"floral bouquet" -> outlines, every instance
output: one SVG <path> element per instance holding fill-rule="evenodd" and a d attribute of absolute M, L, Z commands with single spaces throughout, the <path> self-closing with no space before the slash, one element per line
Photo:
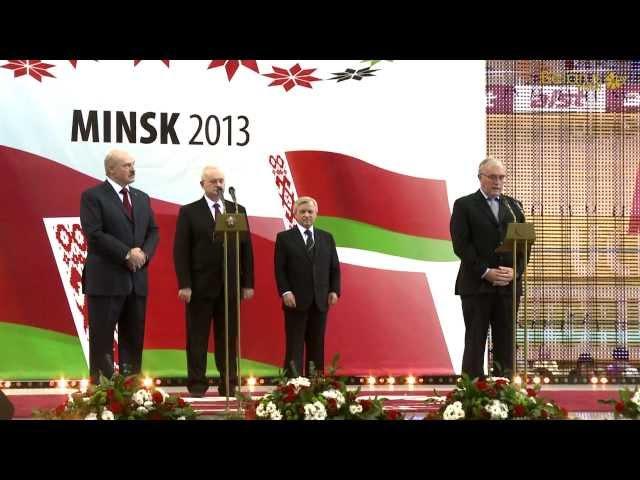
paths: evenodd
<path fill-rule="evenodd" d="M 196 418 L 197 414 L 183 399 L 176 396 L 169 395 L 159 388 L 153 386 L 145 387 L 141 376 L 123 376 L 116 374 L 111 379 L 101 376 L 99 385 L 90 385 L 86 392 L 77 391 L 68 395 L 67 401 L 51 410 L 37 410 L 33 412 L 33 416 L 44 419 L 64 419 L 107 420 L 183 420 Z"/>
<path fill-rule="evenodd" d="M 441 405 L 437 411 L 427 415 L 425 419 L 458 420 L 462 419 L 477 420 L 532 419 L 567 419 L 567 411 L 563 408 L 558 407 L 555 402 L 539 397 L 540 385 L 527 388 L 511 383 L 509 379 L 501 377 L 471 380 L 467 375 L 463 375 L 458 381 L 456 388 L 445 397 L 440 397 L 435 400 L 427 400 L 430 404 L 436 403 Z"/>
<path fill-rule="evenodd" d="M 623 389 L 618 392 L 619 396 L 619 400 L 612 399 L 608 400 L 598 400 L 601 403 L 614 405 L 614 414 L 616 418 L 638 419 L 640 416 L 640 388 L 636 387 L 633 391 L 626 388 Z"/>
<path fill-rule="evenodd" d="M 335 377 L 338 354 L 333 359 L 328 375 L 314 374 L 310 378 L 302 377 L 287 379 L 282 376 L 277 387 L 258 401 L 252 401 L 246 397 L 241 399 L 245 405 L 245 418 L 263 420 L 374 420 L 378 419 L 395 420 L 404 418 L 400 412 L 393 410 L 383 410 L 383 399 L 358 399 L 359 387 L 354 391 L 347 390 L 344 380 Z"/>

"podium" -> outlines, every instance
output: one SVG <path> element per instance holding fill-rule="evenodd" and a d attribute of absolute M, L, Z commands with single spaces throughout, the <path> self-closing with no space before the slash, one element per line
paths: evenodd
<path fill-rule="evenodd" d="M 517 259 L 519 254 L 523 257 L 524 263 L 523 284 L 524 306 L 523 318 L 524 326 L 524 336 L 523 353 L 524 363 L 523 382 L 526 387 L 528 374 L 528 332 L 527 303 L 527 269 L 529 248 L 534 244 L 536 237 L 534 224 L 523 222 L 521 223 L 508 223 L 507 230 L 503 244 L 494 250 L 497 253 L 503 253 L 512 252 L 513 256 L 512 306 L 513 322 L 513 370 L 512 374 L 514 382 L 517 375 L 517 275 Z"/>
<path fill-rule="evenodd" d="M 237 388 L 241 389 L 240 362 L 241 355 L 240 346 L 240 244 L 240 234 L 248 232 L 248 225 L 246 214 L 238 213 L 224 213 L 219 216 L 215 223 L 214 240 L 217 234 L 223 233 L 224 294 L 225 300 L 225 368 L 226 408 L 227 412 L 229 408 L 229 393 L 230 389 L 229 372 L 229 314 L 228 310 L 229 304 L 228 251 L 229 234 L 235 234 L 235 250 L 236 266 L 235 285 L 232 287 L 236 289 L 236 322 L 237 320 L 236 370 L 235 374 L 238 381 Z M 235 211 L 238 212 L 237 202 L 235 205 Z"/>

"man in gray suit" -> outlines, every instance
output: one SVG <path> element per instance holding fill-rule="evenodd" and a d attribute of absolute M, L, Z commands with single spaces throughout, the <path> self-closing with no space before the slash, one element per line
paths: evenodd
<path fill-rule="evenodd" d="M 113 349 L 113 340 L 116 323 L 118 327 L 118 348 L 120 374 L 127 375 L 139 373 L 141 369 L 148 281 L 147 267 L 157 247 L 159 236 L 148 194 L 129 186 L 135 179 L 134 158 L 123 150 L 111 150 L 103 161 L 107 179 L 102 183 L 83 192 L 81 197 L 80 210 L 81 225 L 88 242 L 88 252 L 82 276 L 82 284 L 88 305 L 89 321 L 89 358 L 92 383 L 98 383 L 100 373 L 110 378 L 114 372 Z"/>

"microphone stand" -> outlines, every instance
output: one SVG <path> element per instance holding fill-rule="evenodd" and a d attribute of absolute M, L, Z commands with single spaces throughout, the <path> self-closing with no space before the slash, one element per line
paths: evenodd
<path fill-rule="evenodd" d="M 231 287 L 235 290 L 236 296 L 236 310 L 237 334 L 236 338 L 237 360 L 234 370 L 238 383 L 237 387 L 241 390 L 240 363 L 240 250 L 240 232 L 249 232 L 246 215 L 239 214 L 239 208 L 235 196 L 235 189 L 230 187 L 229 192 L 233 199 L 235 213 L 229 213 L 225 212 L 216 222 L 214 235 L 219 232 L 224 232 L 223 255 L 224 272 L 225 338 L 225 375 L 224 384 L 226 388 L 226 410 L 228 413 L 229 407 L 230 375 L 229 366 L 229 287 L 229 278 L 228 253 L 229 232 L 235 233 L 236 267 L 236 285 Z M 239 404 L 238 408 L 241 409 L 240 399 L 238 399 Z M 220 195 L 222 198 L 222 190 L 220 190 Z"/>
<path fill-rule="evenodd" d="M 236 270 L 236 318 L 237 326 L 236 345 L 236 372 L 234 372 L 238 383 L 237 388 L 242 391 L 241 371 L 240 364 L 241 359 L 240 310 L 241 297 L 240 278 L 240 232 L 236 228 L 235 235 Z M 234 213 L 239 214 L 238 206 L 235 192 L 235 187 L 229 187 L 229 192 L 234 203 Z M 227 384 L 227 390 L 229 387 Z"/>
<path fill-rule="evenodd" d="M 517 370 L 517 277 L 517 242 L 514 242 L 513 255 L 513 265 L 514 277 L 512 281 L 512 300 L 513 330 L 513 376 L 515 377 Z M 523 382 L 526 387 L 528 374 L 528 336 L 527 313 L 527 286 L 528 241 L 524 240 L 523 256 L 524 264 L 524 322 L 523 335 L 524 333 L 523 352 L 524 374 Z M 518 223 L 517 218 L 514 213 L 509 201 L 505 195 L 500 196 L 506 205 L 513 219 L 513 223 Z"/>
<path fill-rule="evenodd" d="M 224 283 L 225 324 L 224 330 L 225 332 L 225 381 L 226 403 L 225 410 L 228 414 L 229 408 L 229 389 L 230 385 L 229 376 L 229 328 L 228 310 L 229 306 L 228 295 L 228 260 L 227 256 L 228 248 L 228 234 L 226 230 L 224 231 L 223 246 Z M 219 188 L 219 194 L 224 206 L 223 189 Z"/>

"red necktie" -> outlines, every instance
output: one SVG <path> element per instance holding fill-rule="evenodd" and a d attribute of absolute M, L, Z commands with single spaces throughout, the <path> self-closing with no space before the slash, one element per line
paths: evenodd
<path fill-rule="evenodd" d="M 120 191 L 123 195 L 123 205 L 126 213 L 130 220 L 131 218 L 132 220 L 132 206 L 130 202 L 128 190 L 127 188 L 124 188 Z"/>
<path fill-rule="evenodd" d="M 220 210 L 220 206 L 217 202 L 213 204 L 215 212 L 214 215 L 214 219 L 216 222 L 221 213 Z"/>

